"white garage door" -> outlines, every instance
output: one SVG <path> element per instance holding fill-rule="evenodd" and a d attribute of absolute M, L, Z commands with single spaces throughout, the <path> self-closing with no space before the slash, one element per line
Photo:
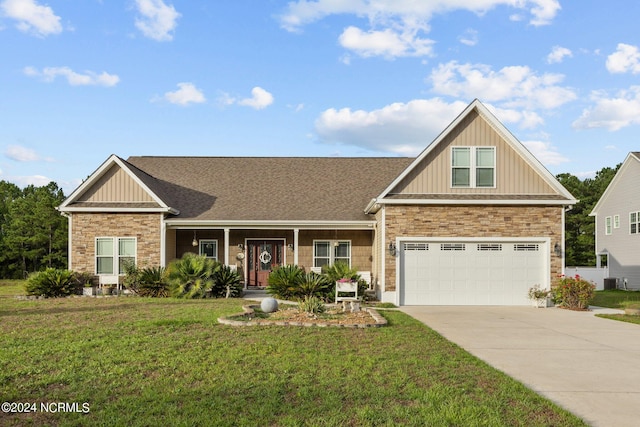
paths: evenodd
<path fill-rule="evenodd" d="M 530 305 L 527 295 L 529 288 L 536 284 L 543 285 L 549 272 L 545 259 L 546 247 L 545 242 L 479 242 L 473 241 L 463 242 L 439 241 L 417 242 L 403 242 L 400 246 L 400 305 Z"/>

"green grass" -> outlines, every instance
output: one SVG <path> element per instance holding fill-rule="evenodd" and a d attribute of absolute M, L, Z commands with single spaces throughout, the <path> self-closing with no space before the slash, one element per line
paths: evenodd
<path fill-rule="evenodd" d="M 636 302 L 640 303 L 640 292 L 636 291 L 612 290 L 608 290 L 604 291 L 596 291 L 594 300 L 591 305 L 610 308 L 623 309 L 630 303 Z"/>
<path fill-rule="evenodd" d="M 640 316 L 636 315 L 618 314 L 598 314 L 597 317 L 600 317 L 615 320 L 627 322 L 629 323 L 640 324 Z"/>
<path fill-rule="evenodd" d="M 630 307 L 640 307 L 640 292 L 636 291 L 612 290 L 607 290 L 605 291 L 597 291 L 594 300 L 591 305 L 610 308 L 623 309 Z M 598 314 L 597 317 L 605 318 L 613 320 L 622 321 L 630 323 L 640 324 L 640 316 L 624 314 Z"/>
<path fill-rule="evenodd" d="M 5 297 L 11 297 L 19 295 L 24 295 L 26 294 L 24 286 L 27 281 L 21 280 L 14 280 L 0 279 L 0 298 Z"/>
<path fill-rule="evenodd" d="M 0 414 L 0 425 L 55 425 L 72 426 L 105 425 L 147 426 L 151 425 L 218 426 L 393 426 L 397 425 L 508 426 L 583 426 L 582 421 L 441 337 L 421 323 L 398 311 L 384 311 L 390 326 L 372 329 L 269 327 L 236 328 L 218 324 L 216 318 L 240 312 L 240 300 L 187 300 L 116 297 L 112 298 L 75 298 L 27 301 L 4 297 L 0 303 L 0 390 L 1 401 L 20 402 L 88 402 L 90 413 L 62 413 Z"/>

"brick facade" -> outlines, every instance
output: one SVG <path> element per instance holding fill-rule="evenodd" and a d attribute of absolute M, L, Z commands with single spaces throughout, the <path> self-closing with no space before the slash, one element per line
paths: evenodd
<path fill-rule="evenodd" d="M 550 237 L 550 251 L 551 283 L 562 271 L 562 258 L 555 255 L 553 248 L 556 243 L 562 245 L 562 206 L 481 206 L 477 205 L 459 206 L 427 206 L 387 205 L 385 209 L 386 221 L 386 245 L 398 237 L 503 237 L 507 238 L 518 237 Z M 396 291 L 396 258 L 385 253 L 385 291 Z"/>
<path fill-rule="evenodd" d="M 142 266 L 160 266 L 161 255 L 160 230 L 161 214 L 157 213 L 73 213 L 71 217 L 71 235 L 70 250 L 71 262 L 70 267 L 73 271 L 95 273 L 95 237 L 137 237 L 137 265 Z"/>

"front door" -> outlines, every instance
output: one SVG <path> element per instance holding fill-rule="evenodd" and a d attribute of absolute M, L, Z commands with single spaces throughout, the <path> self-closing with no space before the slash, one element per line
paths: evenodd
<path fill-rule="evenodd" d="M 280 240 L 251 240 L 247 242 L 248 260 L 248 272 L 247 285 L 265 287 L 268 285 L 268 277 L 273 268 L 277 266 L 282 265 L 284 261 L 283 254 L 284 241 Z"/>

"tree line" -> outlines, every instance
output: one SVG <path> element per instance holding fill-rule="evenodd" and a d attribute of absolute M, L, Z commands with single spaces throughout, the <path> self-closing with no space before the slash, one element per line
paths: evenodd
<path fill-rule="evenodd" d="M 31 185 L 22 189 L 10 182 L 0 181 L 0 278 L 24 278 L 31 272 L 39 271 L 48 267 L 57 268 L 67 268 L 68 220 L 55 209 L 66 199 L 63 192 L 54 181 L 40 187 Z"/>
<path fill-rule="evenodd" d="M 57 268 L 67 268 L 68 222 L 56 209 L 67 197 L 54 181 L 42 187 L 28 186 L 22 189 L 10 182 L 0 181 L 0 278 L 23 278 L 30 273 L 43 270 L 48 267 Z M 575 176 L 567 173 L 558 174 L 556 178 L 580 201 L 565 213 L 565 265 L 570 266 L 595 266 L 595 220 L 588 215 L 622 164 L 618 164 L 615 168 L 606 167 L 597 172 L 595 177 L 582 180 Z"/>

